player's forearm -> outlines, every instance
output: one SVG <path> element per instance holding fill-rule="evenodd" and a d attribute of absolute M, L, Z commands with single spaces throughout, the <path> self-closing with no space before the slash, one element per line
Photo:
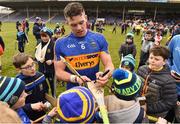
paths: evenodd
<path fill-rule="evenodd" d="M 110 70 L 110 73 L 108 74 L 112 74 L 113 70 L 114 70 L 114 66 L 110 57 L 107 59 L 108 60 L 104 62 L 104 71 L 109 70 Z"/>
<path fill-rule="evenodd" d="M 69 82 L 70 80 L 70 76 L 73 75 L 63 70 L 62 71 L 58 71 L 58 73 L 56 70 L 56 76 L 58 80 Z"/>
<path fill-rule="evenodd" d="M 104 71 L 109 70 L 110 70 L 110 73 L 112 73 L 114 69 L 114 64 L 113 66 L 112 60 L 110 54 L 103 53 L 105 54 L 101 54 L 101 59 L 104 66 Z"/>
<path fill-rule="evenodd" d="M 112 64 L 110 64 L 104 67 L 106 68 L 103 70 L 107 71 L 105 70 L 111 70 L 109 72 L 109 76 L 111 76 L 113 72 L 114 68 L 114 65 Z"/>

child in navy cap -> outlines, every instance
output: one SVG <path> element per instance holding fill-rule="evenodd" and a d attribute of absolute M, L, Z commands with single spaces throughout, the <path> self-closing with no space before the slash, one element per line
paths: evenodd
<path fill-rule="evenodd" d="M 126 70 L 128 70 L 132 72 L 134 72 L 135 66 L 135 60 L 132 54 L 127 54 L 129 55 L 124 56 L 122 60 L 121 61 L 120 68 L 122 68 Z"/>
<path fill-rule="evenodd" d="M 53 33 L 49 28 L 45 27 L 42 30 L 41 28 L 40 35 L 41 39 L 39 44 L 38 44 L 36 48 L 35 55 L 36 60 L 38 63 L 39 69 L 38 67 L 39 71 L 39 72 L 43 73 L 48 81 L 50 85 L 52 96 L 54 96 L 55 98 L 56 95 L 54 81 L 55 70 L 54 69 L 54 43 L 51 38 L 52 38 Z"/>
<path fill-rule="evenodd" d="M 60 94 L 57 101 L 57 107 L 53 109 L 52 110 L 44 119 L 43 122 L 46 123 L 50 123 L 52 118 L 52 117 L 57 116 L 60 120 L 61 123 L 92 123 L 96 121 L 97 121 L 98 118 L 100 118 L 98 113 L 95 110 L 95 101 L 91 93 L 86 87 L 78 86 L 73 88 L 72 88 Z"/>
<path fill-rule="evenodd" d="M 145 113 L 144 109 L 140 107 L 140 102 L 136 99 L 138 98 L 142 83 L 138 76 L 136 74 L 126 70 L 122 69 L 117 69 L 113 72 L 112 76 L 113 80 L 112 87 L 113 95 L 109 95 L 105 97 L 105 105 L 107 106 L 108 114 L 109 119 L 110 123 L 140 123 L 144 121 Z"/>

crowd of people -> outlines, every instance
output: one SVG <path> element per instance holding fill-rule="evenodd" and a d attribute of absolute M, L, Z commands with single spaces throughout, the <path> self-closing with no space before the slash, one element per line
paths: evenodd
<path fill-rule="evenodd" d="M 43 123 L 103 123 L 102 113 L 97 105 L 91 89 L 86 88 L 87 82 L 95 83 L 95 88 L 102 88 L 106 87 L 108 81 L 112 81 L 109 88 L 111 93 L 103 98 L 107 111 L 108 119 L 110 123 L 151 123 L 157 121 L 158 124 L 164 124 L 168 122 L 176 123 L 180 122 L 180 71 L 179 61 L 180 55 L 180 43 L 177 41 L 180 40 L 180 24 L 175 25 L 170 32 L 171 36 L 166 46 L 162 46 L 161 41 L 163 36 L 167 34 L 167 26 L 160 23 L 153 22 L 152 20 L 140 20 L 132 22 L 123 22 L 121 25 L 121 34 L 126 33 L 125 43 L 121 44 L 118 52 L 120 60 L 119 69 L 114 67 L 108 47 L 108 43 L 102 32 L 98 33 L 91 31 L 93 25 L 88 25 L 87 15 L 82 4 L 78 2 L 69 2 L 64 9 L 64 15 L 68 25 L 72 32 L 66 36 L 63 36 L 65 32 L 64 26 L 60 27 L 59 23 L 57 23 L 54 31 L 48 28 L 40 17 L 37 17 L 33 26 L 33 34 L 36 40 L 36 45 L 34 57 L 26 54 L 24 48 L 28 41 L 29 24 L 27 19 L 21 23 L 19 22 L 16 23 L 17 35 L 17 40 L 19 53 L 13 56 L 13 64 L 19 73 L 14 77 L 0 76 L 0 112 L 4 113 L 0 118 L 0 123 L 8 122 L 9 123 L 15 122 L 30 123 L 34 122 Z M 138 35 L 143 31 L 141 45 L 140 62 L 136 63 L 136 55 L 137 53 L 134 35 Z M 66 82 L 66 91 L 60 94 L 56 93 L 56 80 Z M 0 56 L 4 53 L 5 47 L 2 37 L 0 40 Z M 47 99 L 47 95 L 51 91 L 51 98 L 56 105 L 53 105 L 51 100 Z M 117 23 L 114 23 L 112 33 L 116 33 Z M 104 73 L 100 71 L 100 62 L 102 62 L 103 68 Z M 131 31 L 127 33 L 127 26 L 131 26 Z M 139 67 L 135 72 L 136 64 Z M 38 66 L 38 70 L 36 70 L 36 62 Z"/>

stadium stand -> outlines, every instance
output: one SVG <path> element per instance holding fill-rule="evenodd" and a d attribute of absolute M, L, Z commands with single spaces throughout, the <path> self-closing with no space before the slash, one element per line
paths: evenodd
<path fill-rule="evenodd" d="M 86 11 L 89 17 L 90 22 L 91 21 L 95 18 L 99 17 L 102 18 L 106 18 L 107 23 L 112 23 L 117 19 L 119 20 L 124 18 L 128 19 L 134 16 L 141 17 L 146 17 L 158 20 L 159 19 L 163 20 L 166 19 L 174 19 L 178 20 L 180 16 L 179 17 L 180 13 L 179 9 L 180 7 L 180 2 L 173 0 L 172 2 L 169 0 L 145 0 L 142 2 L 143 0 L 140 0 L 141 2 L 138 2 L 139 0 L 113 0 L 111 1 L 107 0 L 103 1 L 99 0 L 91 0 L 92 1 L 88 0 L 84 1 L 81 1 L 86 9 Z M 31 19 L 30 20 L 30 21 L 34 21 L 35 17 L 38 16 L 42 17 L 42 19 L 46 22 L 63 22 L 64 20 L 63 13 L 63 9 L 65 6 L 69 1 L 45 0 L 1 0 L 0 5 L 3 6 L 9 7 L 16 11 L 8 15 L 0 16 L 0 20 L 3 21 L 10 21 L 8 22 L 20 20 L 27 18 Z M 137 11 L 144 11 L 144 13 L 140 13 Z M 129 13 L 132 9 L 134 12 Z M 124 15 L 126 17 L 123 17 L 123 13 Z"/>

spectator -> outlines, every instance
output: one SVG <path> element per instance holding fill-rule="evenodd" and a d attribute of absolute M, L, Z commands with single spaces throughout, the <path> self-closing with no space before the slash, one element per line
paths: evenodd
<path fill-rule="evenodd" d="M 120 60 L 122 56 L 123 57 L 129 54 L 132 54 L 135 59 L 136 55 L 136 45 L 134 43 L 134 34 L 130 33 L 127 33 L 125 43 L 120 46 L 119 50 L 119 54 Z"/>
<path fill-rule="evenodd" d="M 164 118 L 171 109 L 176 105 L 177 99 L 176 82 L 171 75 L 168 66 L 166 65 L 166 61 L 168 58 L 170 54 L 169 50 L 167 48 L 160 46 L 155 46 L 150 50 L 149 61 L 149 65 L 145 65 L 139 68 L 137 74 L 144 80 L 144 84 L 141 93 L 141 95 L 146 97 L 146 103 L 144 106 L 144 108 L 148 111 L 146 111 L 148 115 L 151 115 L 156 117 L 160 117 Z"/>
<path fill-rule="evenodd" d="M 36 18 L 33 28 L 33 34 L 35 37 L 37 42 L 37 46 L 38 45 L 41 39 L 40 35 L 40 31 L 43 27 L 42 20 L 40 17 L 36 17 Z"/>
<path fill-rule="evenodd" d="M 28 54 L 23 53 L 19 53 L 13 57 L 13 64 L 16 68 L 20 72 L 16 77 L 24 81 L 25 83 L 25 92 L 29 94 L 26 98 L 25 105 L 24 107 L 23 105 L 23 109 L 29 118 L 34 121 L 35 120 L 44 115 L 45 115 L 45 111 L 47 108 L 46 104 L 44 104 L 48 101 L 45 98 L 45 93 L 48 93 L 48 86 L 45 77 L 42 73 L 36 71 L 35 64 L 35 63 L 31 56 L 26 55 Z"/>

